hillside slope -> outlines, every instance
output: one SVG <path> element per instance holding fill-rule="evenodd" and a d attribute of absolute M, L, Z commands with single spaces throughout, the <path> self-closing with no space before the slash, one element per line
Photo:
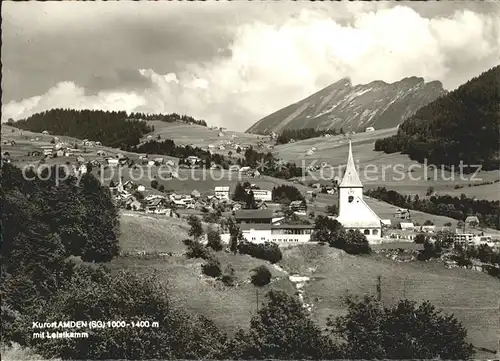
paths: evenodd
<path fill-rule="evenodd" d="M 482 165 L 484 170 L 498 169 L 500 162 L 499 142 L 500 108 L 500 66 L 496 66 L 464 84 L 455 90 L 423 107 L 401 125 L 396 136 L 376 141 L 375 150 L 391 153 L 400 151 L 409 155 L 411 159 L 432 164 L 457 165 L 461 162 L 465 165 Z"/>
<path fill-rule="evenodd" d="M 436 81 L 425 83 L 423 78 L 412 77 L 390 84 L 379 81 L 354 86 L 347 77 L 294 104 L 290 105 L 267 116 L 250 127 L 247 132 L 252 133 L 267 134 L 271 132 L 279 133 L 286 129 L 314 128 L 319 129 L 332 129 L 330 128 L 358 131 L 370 126 L 378 129 L 395 127 L 421 107 L 447 93 L 440 82 Z"/>

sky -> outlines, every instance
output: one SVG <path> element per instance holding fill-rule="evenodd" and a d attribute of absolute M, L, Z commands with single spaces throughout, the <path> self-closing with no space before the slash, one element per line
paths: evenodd
<path fill-rule="evenodd" d="M 94 109 L 187 114 L 208 123 L 243 131 L 263 117 L 299 100 L 345 77 L 358 84 L 379 80 L 391 83 L 412 76 L 422 77 L 427 81 L 440 80 L 449 91 L 484 71 L 500 63 L 500 4 L 493 2 L 297 2 L 259 2 L 2 2 L 2 122 L 10 118 L 17 120 L 38 112 L 54 108 Z"/>

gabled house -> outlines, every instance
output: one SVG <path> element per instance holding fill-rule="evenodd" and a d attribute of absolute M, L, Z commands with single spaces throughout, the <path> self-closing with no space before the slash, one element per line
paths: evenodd
<path fill-rule="evenodd" d="M 221 199 L 229 199 L 230 197 L 229 198 L 230 187 L 228 186 L 218 186 L 214 188 L 214 194 L 216 198 Z"/>
<path fill-rule="evenodd" d="M 201 194 L 199 191 L 195 190 L 194 189 L 191 193 L 191 196 L 194 198 L 198 198 L 202 195 Z"/>
<path fill-rule="evenodd" d="M 307 208 L 306 203 L 303 201 L 298 200 L 296 201 L 292 201 L 289 206 L 289 208 L 291 211 L 298 212 L 306 212 Z"/>
<path fill-rule="evenodd" d="M 465 220 L 465 224 L 466 226 L 471 227 L 478 226 L 479 224 L 479 220 L 477 216 L 468 216 Z"/>
<path fill-rule="evenodd" d="M 124 201 L 125 208 L 137 211 L 142 210 L 142 205 L 136 198 L 132 196 L 128 196 Z"/>
<path fill-rule="evenodd" d="M 166 199 L 162 198 L 156 198 L 151 200 L 146 203 L 145 208 L 146 213 L 154 213 L 158 214 L 163 213 L 168 209 L 170 210 L 169 204 Z"/>
<path fill-rule="evenodd" d="M 109 158 L 106 160 L 108 165 L 111 166 L 118 166 L 119 162 L 118 159 Z"/>

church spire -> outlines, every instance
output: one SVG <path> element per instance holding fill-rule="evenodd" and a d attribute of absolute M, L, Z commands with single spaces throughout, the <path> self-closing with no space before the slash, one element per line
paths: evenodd
<path fill-rule="evenodd" d="M 351 188 L 358 187 L 363 187 L 358 175 L 354 162 L 352 152 L 352 148 L 351 141 L 349 141 L 349 152 L 347 164 L 345 172 L 342 180 L 339 187 Z"/>

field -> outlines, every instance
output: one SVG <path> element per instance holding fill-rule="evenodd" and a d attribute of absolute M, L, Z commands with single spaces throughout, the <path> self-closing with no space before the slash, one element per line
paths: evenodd
<path fill-rule="evenodd" d="M 216 253 L 224 271 L 228 264 L 233 266 L 238 282 L 238 286 L 231 288 L 225 286 L 220 282 L 202 275 L 201 270 L 202 259 L 187 259 L 184 255 L 186 248 L 182 243 L 183 239 L 188 238 L 187 231 L 188 227 L 185 220 L 163 218 L 156 216 L 134 216 L 125 214 L 121 214 L 120 223 L 121 228 L 120 243 L 122 251 L 171 252 L 173 256 L 157 257 L 150 259 L 142 259 L 135 257 L 120 257 L 112 261 L 110 265 L 112 269 L 127 269 L 139 274 L 156 274 L 161 282 L 165 282 L 168 286 L 173 302 L 196 314 L 202 314 L 213 320 L 231 334 L 235 332 L 240 328 L 246 328 L 251 318 L 256 312 L 256 290 L 249 282 L 252 269 L 267 262 L 244 255 L 236 255 L 222 251 Z M 264 295 L 267 290 L 271 288 L 294 293 L 293 284 L 286 278 L 284 273 L 269 267 L 273 275 L 273 282 L 261 290 L 259 294 Z M 131 228 L 136 228 L 135 234 L 131 234 Z"/>
<path fill-rule="evenodd" d="M 285 249 L 284 261 L 280 265 L 289 272 L 312 277 L 305 287 L 306 302 L 314 303 L 313 314 L 318 323 L 324 325 L 326 318 L 331 315 L 337 316 L 343 314 L 344 310 L 342 299 L 346 294 L 362 295 L 368 292 L 375 294 L 377 277 L 381 275 L 382 301 L 386 304 L 391 304 L 397 300 L 407 298 L 418 302 L 427 300 L 447 313 L 454 313 L 467 329 L 470 340 L 477 346 L 496 349 L 498 340 L 500 285 L 494 278 L 483 273 L 459 269 L 447 269 L 441 264 L 436 262 L 416 263 L 399 263 L 378 255 L 363 257 L 352 256 L 328 247 L 316 245 L 307 245 Z"/>
<path fill-rule="evenodd" d="M 183 220 L 144 216 L 134 216 L 123 214 L 121 218 L 122 234 L 120 240 L 122 250 L 139 251 L 173 252 L 172 256 L 149 259 L 121 257 L 110 263 L 113 269 L 125 268 L 140 273 L 155 273 L 167 284 L 176 303 L 195 313 L 200 313 L 215 320 L 219 325 L 232 334 L 240 327 L 247 327 L 251 316 L 255 314 L 256 290 L 248 282 L 251 269 L 261 264 L 267 264 L 276 279 L 259 294 L 273 288 L 295 293 L 293 285 L 287 278 L 287 273 L 312 277 L 305 285 L 305 301 L 314 305 L 312 315 L 319 325 L 325 326 L 327 317 L 341 315 L 345 310 L 341 298 L 347 294 L 375 293 L 377 276 L 381 276 L 383 303 L 390 304 L 398 299 L 407 298 L 419 301 L 428 300 L 445 311 L 454 313 L 466 326 L 470 340 L 477 346 L 495 349 L 498 338 L 499 319 L 498 301 L 500 297 L 500 283 L 492 277 L 480 272 L 458 269 L 449 270 L 437 262 L 415 263 L 400 263 L 375 254 L 368 256 L 352 256 L 326 246 L 308 245 L 283 248 L 284 259 L 278 264 L 285 272 L 277 270 L 267 263 L 244 255 L 234 255 L 224 252 L 216 253 L 224 268 L 228 263 L 234 267 L 240 286 L 230 289 L 201 275 L 201 260 L 188 260 L 182 254 L 185 248 L 180 241 L 187 235 L 187 226 Z M 130 228 L 136 228 L 137 241 L 129 234 Z"/>
<path fill-rule="evenodd" d="M 448 194 L 458 196 L 463 192 L 469 197 L 475 197 L 479 199 L 500 200 L 500 183 L 470 187 L 467 185 L 488 182 L 493 182 L 500 179 L 500 171 L 481 171 L 476 175 L 456 174 L 454 175 L 440 167 L 436 168 L 425 169 L 424 165 L 410 159 L 405 155 L 399 153 L 389 154 L 374 151 L 374 143 L 376 139 L 383 138 L 395 134 L 396 129 L 385 129 L 372 132 L 356 134 L 351 136 L 354 159 L 359 171 L 360 177 L 366 188 L 384 187 L 408 195 L 413 195 L 417 194 L 421 197 L 425 196 L 428 188 L 432 186 L 439 195 Z M 293 161 L 301 165 L 318 164 L 325 162 L 330 166 L 323 173 L 313 172 L 305 181 L 325 183 L 336 176 L 341 176 L 347 158 L 349 138 L 341 136 L 335 136 L 330 138 L 314 138 L 275 147 L 274 152 L 287 161 Z M 314 154 L 309 156 L 305 153 L 314 146 L 316 149 Z M 460 189 L 454 189 L 456 185 L 464 186 Z M 322 177 L 327 179 L 321 182 Z"/>

